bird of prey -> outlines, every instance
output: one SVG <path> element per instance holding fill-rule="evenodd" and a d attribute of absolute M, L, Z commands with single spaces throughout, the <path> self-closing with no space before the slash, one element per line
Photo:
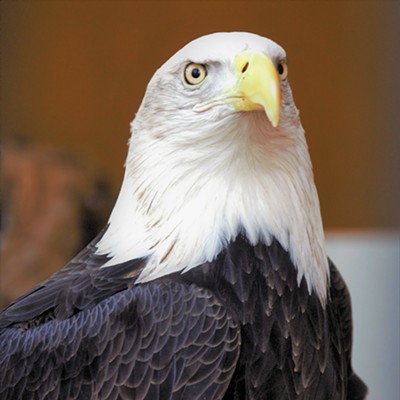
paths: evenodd
<path fill-rule="evenodd" d="M 122 188 L 107 225 L 98 237 L 62 269 L 10 305 L 0 314 L 0 399 L 241 399 L 338 399 L 365 399 L 367 388 L 351 367 L 352 321 L 349 293 L 339 272 L 326 255 L 319 203 L 304 133 L 289 85 L 285 50 L 273 41 L 254 34 L 233 32 L 211 34 L 190 42 L 158 69 L 150 81 L 140 107 L 131 125 L 131 135 Z"/>

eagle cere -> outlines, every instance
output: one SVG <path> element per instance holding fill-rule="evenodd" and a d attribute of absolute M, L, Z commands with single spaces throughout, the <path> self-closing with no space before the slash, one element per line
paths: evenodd
<path fill-rule="evenodd" d="M 365 399 L 367 388 L 351 367 L 352 327 L 350 296 L 338 270 L 326 256 L 319 203 L 304 133 L 288 82 L 285 50 L 272 41 L 254 34 L 235 32 L 211 34 L 192 41 L 173 56 L 153 75 L 133 123 L 124 179 L 118 199 L 106 227 L 87 247 L 58 272 L 7 307 L 0 315 L 0 399 L 75 399 Z"/>

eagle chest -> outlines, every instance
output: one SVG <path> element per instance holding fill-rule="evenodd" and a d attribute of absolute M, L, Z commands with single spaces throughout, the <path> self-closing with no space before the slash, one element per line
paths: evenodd
<path fill-rule="evenodd" d="M 234 376 L 225 398 L 236 399 L 251 398 L 270 399 L 281 398 L 283 392 L 289 397 L 316 391 L 322 381 L 330 380 L 326 387 L 337 384 L 336 376 L 340 368 L 333 367 L 330 359 L 335 357 L 330 345 L 329 322 L 328 311 L 324 309 L 315 294 L 310 294 L 304 279 L 298 285 L 297 272 L 288 254 L 276 240 L 269 245 L 260 244 L 253 246 L 243 237 L 239 237 L 224 249 L 214 261 L 195 268 L 184 275 L 190 281 L 210 289 L 238 322 L 241 327 L 241 352 Z"/>

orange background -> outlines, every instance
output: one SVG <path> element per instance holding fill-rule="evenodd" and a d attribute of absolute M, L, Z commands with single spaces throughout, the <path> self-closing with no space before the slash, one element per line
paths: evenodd
<path fill-rule="evenodd" d="M 129 125 L 139 105 L 148 81 L 156 69 L 178 49 L 192 39 L 210 32 L 239 30 L 255 32 L 273 39 L 286 48 L 289 58 L 289 78 L 307 135 L 326 228 L 384 228 L 397 226 L 399 216 L 399 182 L 400 46 L 399 35 L 400 7 L 398 1 L 271 1 L 199 1 L 107 1 L 1 2 L 1 136 L 23 135 L 39 143 L 60 148 L 73 154 L 111 180 L 116 195 L 120 186 L 129 135 Z"/>

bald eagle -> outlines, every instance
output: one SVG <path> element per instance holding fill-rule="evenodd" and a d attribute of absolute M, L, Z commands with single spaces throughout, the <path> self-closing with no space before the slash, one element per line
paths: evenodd
<path fill-rule="evenodd" d="M 63 268 L 6 308 L 0 315 L 0 399 L 271 399 L 364 399 L 368 390 L 351 367 L 352 323 L 349 293 L 338 271 L 326 255 L 319 203 L 304 133 L 288 82 L 285 50 L 273 41 L 251 33 L 216 33 L 194 40 L 171 57 L 154 75 L 149 83 L 142 103 L 132 124 L 125 176 L 119 196 L 106 227 L 87 247 Z"/>

